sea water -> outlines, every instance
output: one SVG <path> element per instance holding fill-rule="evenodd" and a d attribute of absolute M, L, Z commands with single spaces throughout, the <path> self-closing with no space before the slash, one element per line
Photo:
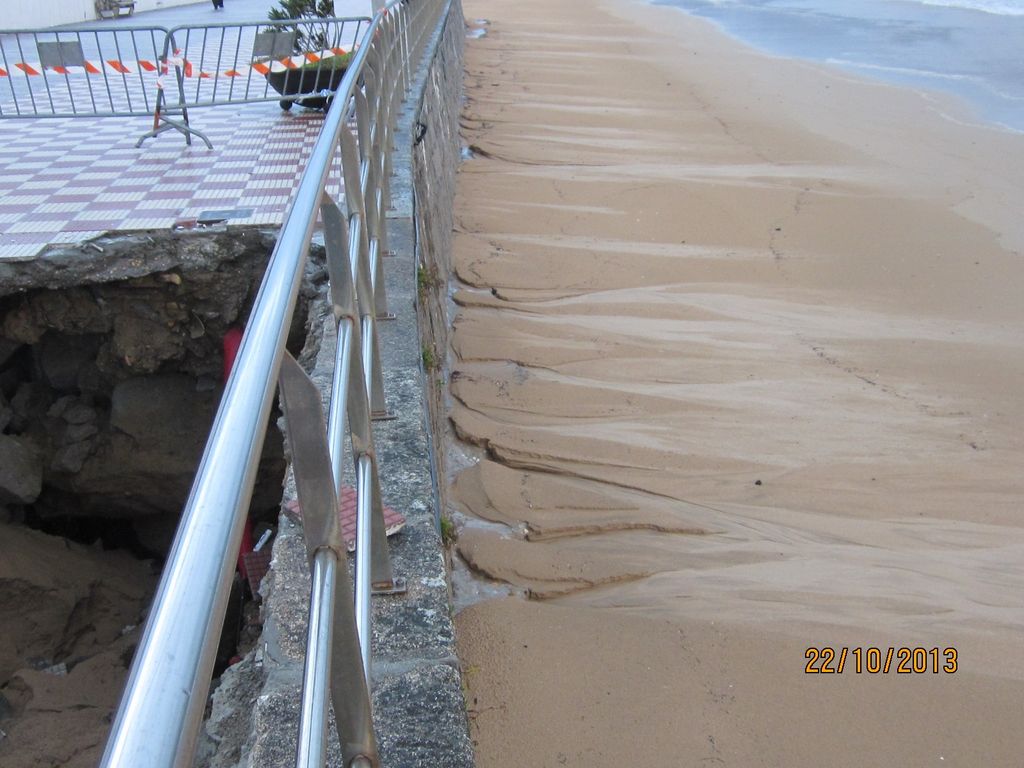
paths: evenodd
<path fill-rule="evenodd" d="M 821 62 L 863 75 L 911 87 L 945 91 L 965 99 L 981 120 L 1024 132 L 1024 0 L 655 0 L 658 4 L 671 5 L 714 22 L 730 35 L 770 53 Z"/>

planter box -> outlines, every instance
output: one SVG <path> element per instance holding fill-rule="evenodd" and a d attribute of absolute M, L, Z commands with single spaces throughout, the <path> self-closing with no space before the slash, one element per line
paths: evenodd
<path fill-rule="evenodd" d="M 281 108 L 288 110 L 295 101 L 306 108 L 326 109 L 330 104 L 332 95 L 322 95 L 324 91 L 336 92 L 348 67 L 316 67 L 292 69 L 269 73 L 265 76 L 272 88 L 282 96 L 296 96 L 309 95 L 296 99 L 285 99 L 280 102 Z"/>

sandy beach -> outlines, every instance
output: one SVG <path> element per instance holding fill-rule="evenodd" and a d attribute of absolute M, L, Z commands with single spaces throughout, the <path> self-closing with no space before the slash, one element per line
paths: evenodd
<path fill-rule="evenodd" d="M 468 40 L 462 134 L 474 154 L 460 169 L 454 259 L 457 313 L 450 352 L 453 436 L 474 460 L 450 480 L 448 500 L 460 514 L 458 553 L 479 575 L 510 585 L 513 596 L 473 604 L 456 617 L 480 768 L 520 765 L 1017 766 L 1023 753 L 1024 662 L 1016 651 L 1024 624 L 1024 216 L 1024 136 L 985 126 L 949 98 L 862 80 L 816 65 L 762 55 L 675 9 L 622 0 L 466 0 L 467 19 L 487 19 L 486 36 Z M 907 672 L 806 674 L 809 647 L 856 653 L 868 648 L 956 649 L 955 670 Z"/>

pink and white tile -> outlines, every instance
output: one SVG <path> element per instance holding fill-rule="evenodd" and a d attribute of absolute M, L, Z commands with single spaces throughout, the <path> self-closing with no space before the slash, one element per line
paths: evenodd
<path fill-rule="evenodd" d="M 251 208 L 251 216 L 229 220 L 231 225 L 279 225 L 320 130 L 323 113 L 296 109 L 286 113 L 275 102 L 190 110 L 191 125 L 208 136 L 215 147 L 211 151 L 196 137 L 188 147 L 180 134 L 170 131 L 135 148 L 135 141 L 150 127 L 147 118 L 70 118 L 0 121 L 0 258 L 21 260 L 35 257 L 51 245 L 83 241 L 106 233 L 169 229 L 182 219 L 197 218 L 205 210 Z M 341 190 L 337 181 L 329 189 L 336 196 Z"/>

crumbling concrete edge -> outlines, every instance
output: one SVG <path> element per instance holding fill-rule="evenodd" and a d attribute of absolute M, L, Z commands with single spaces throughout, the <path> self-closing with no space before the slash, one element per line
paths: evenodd
<path fill-rule="evenodd" d="M 458 128 L 464 23 L 460 1 L 452 0 L 447 6 L 399 116 L 391 191 L 393 210 L 388 212 L 388 248 L 395 253 L 384 261 L 389 310 L 397 319 L 378 323 L 387 404 L 396 419 L 374 425 L 384 501 L 407 517 L 405 529 L 390 540 L 395 575 L 406 579 L 409 591 L 402 596 L 374 598 L 373 707 L 382 763 L 387 768 L 469 768 L 473 763 L 452 620 L 449 577 L 438 525 L 438 499 L 426 396 L 437 388 L 435 371 L 426 371 L 416 311 L 425 298 L 417 282 L 417 266 L 425 249 L 432 253 L 450 246 L 455 172 L 459 157 Z M 283 514 L 274 547 L 272 571 L 264 581 L 263 634 L 255 651 L 226 673 L 215 695 L 207 729 L 208 738 L 198 763 L 213 768 L 294 766 L 309 594 L 309 575 L 300 525 Z M 311 308 L 311 328 L 319 328 L 302 358 L 325 397 L 330 388 L 336 338 L 325 299 Z M 332 733 L 329 765 L 340 765 L 336 734 Z M 291 481 L 285 488 L 285 502 L 295 497 Z"/>

